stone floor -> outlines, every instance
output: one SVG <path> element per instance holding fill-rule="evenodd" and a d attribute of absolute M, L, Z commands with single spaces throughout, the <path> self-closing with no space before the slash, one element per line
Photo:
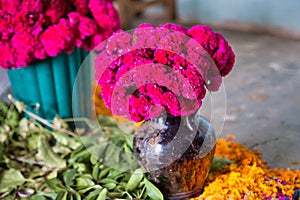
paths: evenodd
<path fill-rule="evenodd" d="M 263 152 L 263 157 L 271 167 L 280 167 L 285 168 L 300 169 L 300 64 L 300 41 L 279 38 L 261 34 L 253 34 L 225 31 L 221 31 L 226 37 L 236 53 L 237 61 L 234 70 L 229 76 L 225 78 L 225 82 L 227 101 L 227 113 L 225 119 L 225 125 L 223 129 L 223 136 L 228 133 L 237 136 L 237 140 L 252 149 L 257 149 Z"/>
<path fill-rule="evenodd" d="M 236 141 L 246 145 L 251 149 L 257 149 L 263 152 L 263 158 L 267 161 L 269 166 L 283 168 L 300 169 L 300 41 L 274 37 L 262 34 L 254 34 L 232 31 L 218 30 L 226 37 L 236 53 L 237 61 L 234 69 L 230 75 L 224 79 L 224 87 L 219 94 L 213 94 L 213 117 L 216 121 L 217 132 L 222 133 L 222 137 L 226 137 L 228 134 L 236 136 Z M 1 71 L 0 76 L 3 81 L 3 75 Z M 224 108 L 226 108 L 226 115 L 224 115 Z M 225 107 L 225 98 L 225 94 L 227 104 Z M 223 125 L 223 117 L 226 123 Z"/>

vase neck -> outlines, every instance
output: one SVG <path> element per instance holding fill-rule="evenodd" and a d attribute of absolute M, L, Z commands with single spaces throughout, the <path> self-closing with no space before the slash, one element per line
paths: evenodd
<path fill-rule="evenodd" d="M 152 122 L 156 124 L 161 130 L 166 129 L 172 129 L 172 131 L 166 131 L 168 132 L 161 131 L 165 134 L 172 135 L 176 135 L 178 129 L 179 131 L 180 127 L 185 127 L 186 130 L 184 131 L 189 132 L 197 132 L 199 127 L 197 125 L 196 121 L 195 121 L 197 113 L 194 113 L 186 116 L 175 116 L 168 114 L 161 115 L 160 117 L 153 119 L 149 120 Z"/>
<path fill-rule="evenodd" d="M 188 115 L 181 118 L 185 121 L 182 122 L 186 124 L 186 125 L 190 130 L 191 131 L 193 132 L 198 130 L 198 126 L 196 124 L 195 119 L 196 113 L 195 113 Z"/>

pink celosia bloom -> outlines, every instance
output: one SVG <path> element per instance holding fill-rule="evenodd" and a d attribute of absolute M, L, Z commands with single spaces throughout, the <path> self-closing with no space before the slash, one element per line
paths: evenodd
<path fill-rule="evenodd" d="M 186 34 L 188 30 L 184 27 L 180 25 L 168 23 L 168 24 L 159 25 L 158 27 L 160 28 L 164 28 L 168 30 L 173 30 L 171 31 L 179 32 L 183 34 Z"/>
<path fill-rule="evenodd" d="M 25 32 L 23 33 L 18 33 L 13 36 L 11 40 L 12 47 L 15 51 L 15 57 L 16 61 L 15 61 L 17 66 L 22 66 L 26 65 L 26 63 L 32 62 L 34 58 L 30 55 L 34 53 L 33 52 L 35 47 L 34 46 L 33 47 L 34 43 L 35 38 L 30 34 Z"/>
<path fill-rule="evenodd" d="M 11 14 L 13 14 L 19 12 L 20 10 L 19 11 L 21 4 L 21 0 L 2 0 L 1 3 L 1 9 L 5 12 Z"/>
<path fill-rule="evenodd" d="M 63 52 L 71 53 L 75 47 L 82 48 L 86 50 L 91 50 L 108 37 L 115 31 L 119 29 L 120 25 L 120 20 L 111 0 L 44 0 L 28 0 L 24 1 L 16 0 L 2 0 L 0 3 L 0 43 L 6 43 L 1 46 L 11 47 L 1 51 L 7 56 L 0 56 L 0 66 L 6 69 L 24 67 L 38 59 L 44 59 L 50 56 L 56 56 Z"/>
<path fill-rule="evenodd" d="M 193 27 L 188 30 L 188 35 L 189 35 L 199 43 L 207 52 L 207 53 L 211 55 L 215 48 L 217 48 L 218 43 L 217 42 L 216 36 L 215 34 L 209 26 L 206 26 L 198 25 Z"/>
<path fill-rule="evenodd" d="M 42 34 L 41 39 L 43 46 L 48 55 L 53 57 L 56 56 L 65 49 L 69 47 L 71 45 L 75 43 L 75 41 L 73 35 L 75 32 L 72 27 L 68 20 L 64 19 L 61 19 L 59 23 L 50 27 Z"/>
<path fill-rule="evenodd" d="M 233 51 L 224 38 L 219 33 L 215 33 L 207 26 L 195 26 L 188 30 L 181 26 L 172 24 L 161 25 L 157 27 L 147 24 L 142 24 L 131 34 L 123 32 L 116 33 L 108 39 L 98 56 L 95 63 L 96 70 L 95 77 L 99 85 L 102 86 L 102 96 L 107 106 L 111 109 L 113 114 L 120 115 L 131 119 L 137 122 L 143 120 L 147 120 L 151 118 L 158 117 L 164 110 L 168 113 L 174 116 L 182 116 L 191 114 L 197 111 L 201 105 L 207 89 L 211 91 L 217 91 L 222 83 L 222 77 L 228 74 L 232 69 L 235 58 Z"/>
<path fill-rule="evenodd" d="M 43 12 L 44 6 L 46 0 L 25 0 L 27 1 L 22 1 L 22 3 L 21 7 L 24 12 L 29 13 L 39 13 Z"/>
<path fill-rule="evenodd" d="M 148 102 L 145 97 L 139 97 L 131 96 L 130 100 L 129 105 L 130 118 L 134 121 L 139 122 L 137 121 L 142 121 L 145 117 L 144 118 L 143 113 L 140 113 L 140 109 L 141 110 L 145 109 L 145 107 L 149 109 L 150 107 L 150 105 L 148 105 Z M 148 111 L 144 112 L 146 114 L 147 112 Z"/>
<path fill-rule="evenodd" d="M 233 66 L 234 62 L 234 54 L 231 48 L 228 44 L 228 43 L 221 34 L 217 33 L 215 33 L 207 26 L 203 26 L 197 25 L 199 26 L 195 26 L 188 30 L 188 34 L 198 42 L 208 53 L 211 56 L 219 70 L 222 76 L 227 75 L 231 70 Z M 222 73 L 223 68 L 224 72 Z"/>
<path fill-rule="evenodd" d="M 73 4 L 75 7 L 77 12 L 78 12 L 84 15 L 88 15 L 90 11 L 88 7 L 88 5 L 89 1 L 87 0 L 70 0 Z"/>
<path fill-rule="evenodd" d="M 132 50 L 131 44 L 132 36 L 128 33 L 121 30 L 120 31 L 114 32 L 111 37 L 107 40 L 107 43 L 105 51 L 110 55 L 114 54 L 119 56 L 124 54 Z"/>
<path fill-rule="evenodd" d="M 68 15 L 70 26 L 73 27 L 74 32 L 76 40 L 76 46 L 82 46 L 85 44 L 87 48 L 91 48 L 93 44 L 86 42 L 85 43 L 85 39 L 98 33 L 98 28 L 97 23 L 93 20 L 87 17 L 86 17 L 78 12 L 72 12 L 68 14 Z"/>
<path fill-rule="evenodd" d="M 14 62 L 14 58 L 12 52 L 13 50 L 10 44 L 5 42 L 1 42 L 0 40 L 0 59 L 3 64 L 4 69 L 9 69 L 9 67 L 8 67 L 10 63 Z"/>
<path fill-rule="evenodd" d="M 5 41 L 9 40 L 12 35 L 13 35 L 14 29 L 13 25 L 12 24 L 12 19 L 11 15 L 10 15 L 2 10 L 0 10 L 0 33 L 1 39 L 0 41 Z"/>
<path fill-rule="evenodd" d="M 116 27 L 118 28 L 120 27 L 120 23 L 119 16 L 117 12 L 114 8 L 113 5 L 112 0 L 89 0 L 89 2 L 88 6 L 94 18 L 99 26 L 102 30 L 107 30 L 110 32 L 104 32 L 104 34 L 106 33 L 108 34 L 104 36 L 109 37 L 115 30 L 116 32 Z"/>
<path fill-rule="evenodd" d="M 147 48 L 155 48 L 158 46 L 156 46 L 160 38 L 159 37 L 157 31 L 156 33 L 156 28 L 149 24 L 142 24 L 135 29 L 132 35 L 133 35 L 133 39 L 132 43 L 136 49 Z"/>
<path fill-rule="evenodd" d="M 100 33 L 98 33 L 94 35 L 89 38 L 91 45 L 89 45 L 89 48 L 87 48 L 83 46 L 82 48 L 87 49 L 91 49 L 90 46 L 92 46 L 93 47 L 95 51 L 101 51 L 101 48 L 98 47 L 101 46 L 101 43 L 104 39 L 105 41 L 106 36 Z"/>
<path fill-rule="evenodd" d="M 48 24 L 54 24 L 58 23 L 61 18 L 67 13 L 71 10 L 71 9 L 70 5 L 68 1 L 56 0 L 51 0 L 47 6 L 47 7 L 44 13 Z"/>

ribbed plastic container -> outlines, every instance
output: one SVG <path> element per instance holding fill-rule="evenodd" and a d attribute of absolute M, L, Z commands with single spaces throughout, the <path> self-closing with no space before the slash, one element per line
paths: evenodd
<path fill-rule="evenodd" d="M 19 69 L 9 69 L 8 74 L 11 85 L 11 87 L 14 98 L 25 103 L 28 110 L 48 120 L 52 120 L 57 115 L 63 118 L 70 118 L 74 116 L 87 117 L 91 115 L 91 106 L 90 98 L 91 94 L 90 85 L 91 83 L 89 62 L 85 62 L 83 67 L 81 70 L 80 68 L 85 58 L 88 54 L 88 52 L 77 48 L 70 54 L 64 53 L 52 58 L 50 57 L 42 61 L 38 61 L 26 67 L 23 67 Z M 79 68 L 81 72 L 79 76 L 83 76 L 80 82 L 76 81 L 76 88 L 74 85 Z M 35 106 L 39 103 L 40 107 Z M 72 108 L 72 103 L 73 105 L 73 111 Z"/>

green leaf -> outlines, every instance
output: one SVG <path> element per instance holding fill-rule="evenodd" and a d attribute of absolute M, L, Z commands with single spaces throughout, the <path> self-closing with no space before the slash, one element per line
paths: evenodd
<path fill-rule="evenodd" d="M 57 178 L 58 174 L 58 169 L 54 169 L 48 174 L 47 175 L 47 179 Z"/>
<path fill-rule="evenodd" d="M 66 188 L 62 185 L 61 181 L 55 178 L 51 178 L 53 179 L 46 179 L 45 181 L 48 187 L 54 191 L 57 192 L 62 192 L 66 191 Z"/>
<path fill-rule="evenodd" d="M 36 194 L 32 196 L 28 199 L 31 200 L 47 200 L 45 196 L 38 194 Z"/>
<path fill-rule="evenodd" d="M 210 172 L 214 172 L 218 171 L 223 170 L 226 166 L 234 163 L 234 161 L 232 161 L 226 158 L 221 158 L 214 156 L 212 164 L 210 171 Z"/>
<path fill-rule="evenodd" d="M 86 164 L 82 163 L 73 163 L 73 165 L 72 163 L 73 167 L 77 169 L 77 172 L 81 174 L 87 171 L 87 167 L 88 168 Z"/>
<path fill-rule="evenodd" d="M 107 162 L 112 160 L 113 157 L 116 156 L 115 154 L 116 154 L 118 149 L 117 148 L 114 144 L 110 143 L 107 148 L 105 152 L 105 159 Z M 117 155 L 118 157 L 119 155 L 119 154 Z"/>
<path fill-rule="evenodd" d="M 25 108 L 26 107 L 25 104 L 19 101 L 16 101 L 15 103 L 16 109 L 17 109 L 19 113 L 23 112 L 23 111 Z"/>
<path fill-rule="evenodd" d="M 154 200 L 162 200 L 164 199 L 163 195 L 159 189 L 149 181 L 145 178 L 144 181 L 146 188 L 147 193 L 150 198 Z"/>
<path fill-rule="evenodd" d="M 10 169 L 8 170 L 2 171 L 0 175 L 0 190 L 7 188 L 16 188 L 14 187 L 19 186 L 25 183 L 26 179 L 24 177 L 21 172 L 14 169 Z"/>
<path fill-rule="evenodd" d="M 134 135 L 132 134 L 133 135 L 128 134 L 124 134 L 125 136 L 126 143 L 130 149 L 131 151 L 132 152 L 134 140 L 133 137 L 134 139 Z"/>
<path fill-rule="evenodd" d="M 76 185 L 78 189 L 82 189 L 87 187 L 94 186 L 95 184 L 91 179 L 87 178 L 84 178 L 80 177 L 76 179 Z"/>
<path fill-rule="evenodd" d="M 100 163 L 99 162 L 97 163 L 96 164 L 93 168 L 92 173 L 92 177 L 93 175 L 94 180 L 98 181 L 98 180 L 100 169 L 99 167 Z"/>
<path fill-rule="evenodd" d="M 100 188 L 100 189 L 103 188 L 99 185 L 95 185 L 87 187 L 86 187 L 83 189 L 78 190 L 79 193 L 83 194 L 89 191 L 90 190 Z"/>
<path fill-rule="evenodd" d="M 73 149 L 75 149 L 80 146 L 80 142 L 76 142 L 75 138 L 70 137 L 69 135 L 63 132 L 53 132 L 51 133 L 56 140 L 58 142 Z"/>
<path fill-rule="evenodd" d="M 56 116 L 52 121 L 53 125 L 58 129 L 63 128 L 64 129 L 68 129 L 68 124 L 62 119 L 58 116 Z"/>
<path fill-rule="evenodd" d="M 4 148 L 3 148 L 3 143 L 0 142 L 0 165 L 1 163 L 4 163 Z M 2 136 L 0 135 L 0 137 Z M 1 133 L 0 133 L 1 134 Z"/>
<path fill-rule="evenodd" d="M 125 193 L 126 192 L 110 192 L 106 195 L 108 196 L 114 199 L 114 198 L 118 198 L 122 197 Z"/>
<path fill-rule="evenodd" d="M 69 195 L 69 196 L 68 200 L 73 200 L 73 194 Z"/>
<path fill-rule="evenodd" d="M 84 150 L 85 149 L 87 148 L 83 145 L 82 145 L 78 147 L 71 153 L 71 157 L 73 157 L 77 154 Z"/>
<path fill-rule="evenodd" d="M 89 198 L 95 200 L 100 200 L 110 198 L 125 198 L 150 199 L 150 196 L 146 196 L 149 192 L 146 193 L 146 187 L 142 178 L 134 177 L 138 174 L 133 175 L 127 172 L 113 169 L 103 164 L 104 159 L 113 163 L 123 164 L 126 171 L 132 165 L 136 166 L 137 164 L 131 156 L 132 152 L 133 136 L 129 134 L 124 134 L 111 117 L 105 117 L 104 121 L 106 133 L 100 130 L 94 131 L 84 131 L 88 134 L 81 138 L 74 138 L 61 132 L 48 130 L 33 120 L 29 120 L 23 118 L 16 129 L 7 129 L 5 133 L 8 137 L 2 142 L 4 159 L 2 165 L 9 167 L 13 166 L 16 169 L 24 170 L 24 174 L 35 182 L 31 182 L 25 178 L 26 186 L 37 189 L 36 194 L 31 196 L 30 200 L 37 200 L 35 199 L 48 200 L 79 200 Z M 4 155 L 11 153 L 17 158 L 21 157 L 31 161 L 40 161 L 44 166 L 44 162 L 47 167 L 42 167 L 34 165 L 29 165 L 23 166 L 18 162 L 9 159 Z M 0 198 L 1 199 L 9 195 L 14 199 L 16 185 L 14 180 L 13 185 L 15 188 L 5 188 L 1 191 Z M 64 128 L 64 124 L 58 120 L 56 125 Z M 126 151 L 129 159 L 119 152 L 122 150 Z M 0 143 L 0 159 L 1 157 L 1 141 Z M 0 176 L 0 183 L 4 180 Z M 21 156 L 18 150 L 22 150 Z M 106 153 L 106 159 L 103 157 Z M 45 175 L 48 179 L 44 179 Z M 127 181 L 131 181 L 130 185 Z"/>
<path fill-rule="evenodd" d="M 77 169 L 75 168 L 71 169 L 70 171 L 70 169 L 64 172 L 63 177 L 64 181 L 66 185 L 66 186 L 70 186 L 71 182 L 74 177 L 74 176 L 77 171 Z"/>
<path fill-rule="evenodd" d="M 6 116 L 6 115 L 8 111 L 8 107 L 4 102 L 0 101 L 0 112 L 1 116 Z"/>
<path fill-rule="evenodd" d="M 75 200 L 81 200 L 81 197 L 79 193 L 78 192 L 74 192 L 73 196 L 75 196 Z"/>
<path fill-rule="evenodd" d="M 19 122 L 19 127 L 18 128 L 20 132 L 25 132 L 29 131 L 29 120 L 25 118 L 22 118 Z"/>
<path fill-rule="evenodd" d="M 7 196 L 6 196 L 0 200 L 15 200 L 16 198 L 14 193 L 13 195 Z"/>
<path fill-rule="evenodd" d="M 122 171 L 111 169 L 109 172 L 108 176 L 106 177 L 116 180 L 121 177 L 125 176 L 125 173 Z"/>
<path fill-rule="evenodd" d="M 41 137 L 39 141 L 38 148 L 38 150 L 44 161 L 48 167 L 55 167 L 61 169 L 66 167 L 66 161 L 57 155 L 50 146 L 48 142 L 48 141 Z"/>
<path fill-rule="evenodd" d="M 110 183 L 106 184 L 103 186 L 109 190 L 114 190 L 112 189 L 116 188 L 116 184 L 114 183 Z"/>
<path fill-rule="evenodd" d="M 62 192 L 58 193 L 58 194 L 56 198 L 56 200 L 67 200 L 67 197 L 68 193 L 66 192 Z"/>
<path fill-rule="evenodd" d="M 7 117 L 8 121 L 7 123 L 11 129 L 15 129 L 18 126 L 19 122 L 19 114 L 16 109 L 13 108 L 10 112 L 9 111 Z"/>
<path fill-rule="evenodd" d="M 36 150 L 40 139 L 40 135 L 36 134 L 34 134 L 30 136 L 27 138 L 28 147 L 29 151 L 34 151 Z"/>
<path fill-rule="evenodd" d="M 58 142 L 66 146 L 69 144 L 70 137 L 65 133 L 61 132 L 53 132 L 51 133 L 56 140 Z"/>
<path fill-rule="evenodd" d="M 102 127 L 116 126 L 116 122 L 113 118 L 108 116 L 100 115 L 98 119 L 99 123 L 101 126 Z"/>
<path fill-rule="evenodd" d="M 128 191 L 132 191 L 137 188 L 138 184 L 139 185 L 143 178 L 144 177 L 143 172 L 141 169 L 137 169 L 131 176 L 125 188 L 127 192 Z"/>
<path fill-rule="evenodd" d="M 99 197 L 101 190 L 102 189 L 98 188 L 88 194 L 85 198 L 87 200 L 93 200 L 97 198 L 98 195 Z"/>
<path fill-rule="evenodd" d="M 86 173 L 86 174 L 81 175 L 81 178 L 85 178 L 90 179 L 92 180 L 93 178 L 91 174 L 90 173 Z"/>
<path fill-rule="evenodd" d="M 31 197 L 34 197 L 35 195 L 39 196 L 43 196 L 44 197 L 48 200 L 49 199 L 53 200 L 56 199 L 57 195 L 57 193 L 53 192 L 54 191 L 48 192 L 37 191 L 37 193 Z M 36 200 L 40 200 L 38 199 L 36 198 Z"/>
<path fill-rule="evenodd" d="M 122 192 L 127 193 L 125 189 L 125 187 L 127 183 L 123 182 L 121 182 L 115 189 L 114 191 L 117 192 Z"/>
<path fill-rule="evenodd" d="M 48 192 L 43 195 L 48 199 L 50 198 L 51 199 L 55 199 L 57 197 L 57 193 L 53 192 Z"/>
<path fill-rule="evenodd" d="M 70 159 L 68 161 L 69 163 L 80 162 L 88 162 L 90 158 L 91 155 L 89 151 L 90 150 L 84 149 L 82 151 L 75 153 L 77 154 L 72 154 Z"/>
<path fill-rule="evenodd" d="M 106 188 L 104 188 L 100 193 L 96 200 L 106 200 L 107 192 L 108 192 Z"/>
<path fill-rule="evenodd" d="M 132 150 L 130 146 L 128 145 L 130 144 L 125 144 L 124 143 L 123 148 L 126 153 L 132 153 Z"/>
<path fill-rule="evenodd" d="M 118 182 L 116 180 L 108 178 L 105 178 L 99 181 L 99 182 L 104 184 L 113 183 L 118 184 Z"/>
<path fill-rule="evenodd" d="M 76 139 L 82 144 L 81 148 L 87 148 L 97 143 L 97 141 L 92 139 L 91 140 L 91 136 L 80 136 Z M 74 151 L 81 150 L 77 148 L 77 149 Z M 75 153 L 77 152 L 73 152 Z"/>
<path fill-rule="evenodd" d="M 102 143 L 89 147 L 88 149 L 91 155 L 91 156 L 95 157 L 96 160 L 98 160 L 102 158 L 106 149 L 107 149 L 108 143 L 109 142 L 102 142 Z"/>

